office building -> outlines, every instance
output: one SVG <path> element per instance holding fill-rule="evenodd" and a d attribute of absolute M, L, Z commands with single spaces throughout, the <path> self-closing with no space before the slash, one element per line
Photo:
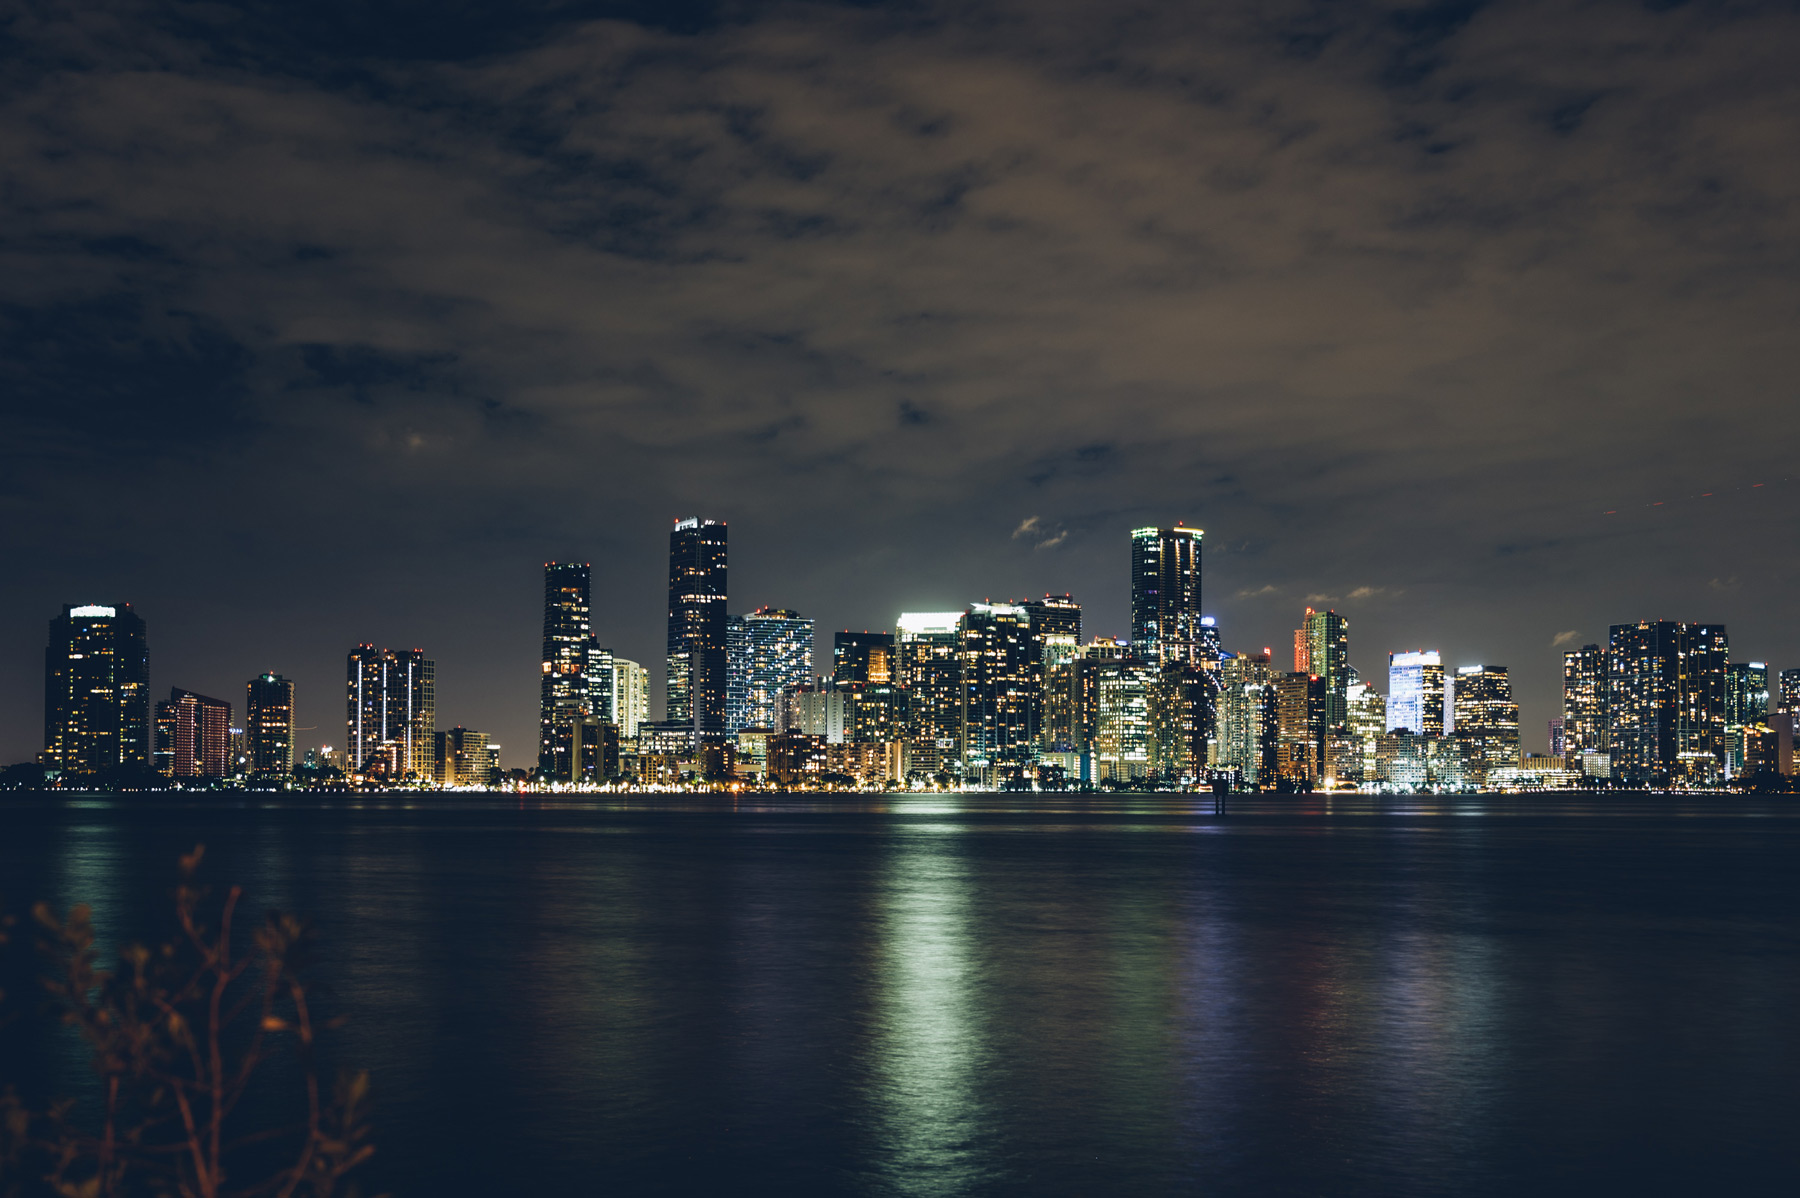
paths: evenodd
<path fill-rule="evenodd" d="M 1787 715 L 1800 716 L 1800 668 L 1780 670 L 1778 677 L 1778 689 L 1774 695 L 1777 713 Z"/>
<path fill-rule="evenodd" d="M 1722 625 L 1642 620 L 1634 625 L 1616 625 L 1611 628 L 1608 695 L 1610 768 L 1613 777 L 1637 785 L 1704 784 L 1718 779 L 1725 749 L 1726 671 L 1729 653 L 1727 633 Z"/>
<path fill-rule="evenodd" d="M 885 683 L 845 684 L 841 687 L 851 708 L 849 738 L 853 743 L 878 744 L 906 741 L 910 726 L 910 694 L 905 688 Z"/>
<path fill-rule="evenodd" d="M 1094 659 L 1088 673 L 1094 697 L 1094 734 L 1090 749 L 1092 781 L 1127 781 L 1141 779 L 1151 772 L 1150 696 L 1158 668 L 1135 656 Z"/>
<path fill-rule="evenodd" d="M 1185 781 L 1197 778 L 1206 766 L 1214 712 L 1215 687 L 1207 669 L 1189 662 L 1173 661 L 1162 666 L 1152 677 L 1148 700 L 1149 770 L 1160 778 Z"/>
<path fill-rule="evenodd" d="M 1386 717 L 1388 732 L 1403 730 L 1425 736 L 1442 736 L 1445 728 L 1445 691 L 1443 667 L 1437 650 L 1390 653 L 1389 680 Z"/>
<path fill-rule="evenodd" d="M 1278 759 L 1274 675 L 1270 650 L 1255 654 L 1242 653 L 1227 656 L 1221 664 L 1221 689 L 1218 701 L 1218 736 L 1217 765 L 1223 769 L 1236 772 L 1243 786 L 1253 788 L 1276 777 Z"/>
<path fill-rule="evenodd" d="M 1724 729 L 1724 765 L 1727 776 L 1736 777 L 1744 772 L 1748 759 L 1746 755 L 1746 731 L 1766 729 L 1770 715 L 1769 671 L 1766 663 L 1750 662 L 1746 663 L 1731 663 L 1727 666 Z"/>
<path fill-rule="evenodd" d="M 1179 526 L 1172 528 L 1138 528 L 1131 532 L 1132 605 L 1131 610 L 1133 651 L 1137 656 L 1158 666 L 1170 660 L 1194 660 L 1200 638 L 1202 585 L 1201 554 L 1203 531 Z"/>
<path fill-rule="evenodd" d="M 411 775 L 427 779 L 435 774 L 435 663 L 418 649 L 394 651 L 364 643 L 347 654 L 347 718 L 346 749 L 349 773 L 393 780 Z"/>
<path fill-rule="evenodd" d="M 1067 636 L 1078 644 L 1082 634 L 1082 607 L 1069 593 L 1058 595 L 1046 594 L 1042 599 L 1023 601 L 1018 605 L 1024 607 L 1030 618 L 1032 634 L 1040 646 L 1051 636 Z"/>
<path fill-rule="evenodd" d="M 248 754 L 248 769 L 251 774 L 264 777 L 285 776 L 292 773 L 295 733 L 293 681 L 273 673 L 265 673 L 247 683 L 247 695 L 245 728 Z"/>
<path fill-rule="evenodd" d="M 1347 727 L 1349 746 L 1341 761 L 1328 763 L 1328 770 L 1335 765 L 1335 778 L 1341 782 L 1372 783 L 1377 780 L 1377 762 L 1380 738 L 1386 733 L 1386 697 L 1367 683 L 1355 682 L 1347 688 Z"/>
<path fill-rule="evenodd" d="M 784 688 L 807 685 L 813 676 L 814 622 L 791 610 L 763 607 L 749 614 L 727 618 L 728 671 L 726 726 L 731 737 L 746 727 L 774 727 L 778 700 Z"/>
<path fill-rule="evenodd" d="M 1608 653 L 1598 645 L 1591 644 L 1564 653 L 1563 720 L 1565 756 L 1572 761 L 1584 754 L 1605 753 L 1607 746 L 1608 707 Z"/>
<path fill-rule="evenodd" d="M 727 629 L 727 529 L 725 523 L 694 517 L 677 520 L 670 538 L 666 722 L 688 722 L 698 740 L 720 739 L 725 735 L 728 664 Z"/>
<path fill-rule="evenodd" d="M 910 695 L 909 768 L 929 775 L 960 765 L 962 757 L 962 706 L 961 612 L 900 613 L 896 626 L 896 650 L 901 683 Z"/>
<path fill-rule="evenodd" d="M 1309 786 L 1323 780 L 1326 731 L 1326 681 L 1317 674 L 1293 672 L 1275 676 L 1276 775 L 1292 784 Z"/>
<path fill-rule="evenodd" d="M 156 733 L 155 759 L 158 772 L 173 778 L 222 778 L 232 774 L 231 705 L 226 702 L 175 687 L 169 700 L 156 704 Z"/>
<path fill-rule="evenodd" d="M 1454 736 L 1464 746 L 1463 761 L 1466 781 L 1473 786 L 1483 786 L 1494 771 L 1518 768 L 1521 760 L 1518 706 L 1513 698 L 1506 666 L 1474 665 L 1457 668 L 1452 695 Z"/>
<path fill-rule="evenodd" d="M 1565 758 L 1567 746 L 1566 727 L 1564 717 L 1553 717 L 1547 721 L 1547 737 L 1550 757 Z"/>
<path fill-rule="evenodd" d="M 596 647 L 591 630 L 590 586 L 591 570 L 589 563 L 551 563 L 544 565 L 544 600 L 540 698 L 539 777 L 546 780 L 570 780 L 571 774 L 569 729 L 575 722 L 594 717 L 591 672 Z"/>
<path fill-rule="evenodd" d="M 1024 768 L 1031 756 L 1040 660 L 1026 609 L 1015 604 L 973 604 L 958 622 L 961 689 L 962 756 L 966 775 L 991 768 L 1011 772 Z"/>
<path fill-rule="evenodd" d="M 842 630 L 834 635 L 832 681 L 838 684 L 892 684 L 895 680 L 895 639 L 893 633 L 885 631 L 875 632 Z"/>
<path fill-rule="evenodd" d="M 590 638 L 587 656 L 587 675 L 590 719 L 618 725 L 614 656 L 611 649 L 601 644 L 597 638 Z"/>
<path fill-rule="evenodd" d="M 148 770 L 151 763 L 151 723 L 145 622 L 127 605 L 65 605 L 60 616 L 50 621 L 45 660 L 45 765 L 75 774 L 124 769 Z"/>
<path fill-rule="evenodd" d="M 613 681 L 613 716 L 623 738 L 637 739 L 640 725 L 649 721 L 648 670 L 636 661 L 613 656 L 611 662 Z"/>
<path fill-rule="evenodd" d="M 435 732 L 434 779 L 441 786 L 486 788 L 494 783 L 493 774 L 496 764 L 487 734 L 479 731 L 459 727 Z"/>
<path fill-rule="evenodd" d="M 1325 708 L 1326 727 L 1333 731 L 1343 729 L 1347 721 L 1347 694 L 1351 673 L 1348 661 L 1347 620 L 1333 610 L 1317 611 L 1310 607 L 1305 610 L 1302 627 L 1296 631 L 1296 672 L 1318 675 L 1323 679 L 1326 691 Z"/>

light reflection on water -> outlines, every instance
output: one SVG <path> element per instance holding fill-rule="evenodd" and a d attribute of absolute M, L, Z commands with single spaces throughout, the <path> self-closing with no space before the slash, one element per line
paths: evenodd
<path fill-rule="evenodd" d="M 345 1055 L 375 1070 L 384 1189 L 408 1196 L 599 1191 L 638 1194 L 1423 1194 L 1789 1192 L 1800 1179 L 1793 1076 L 1800 1075 L 1800 803 L 1633 796 L 1233 800 L 1215 817 L 1209 796 L 930 796 L 811 801 L 791 796 L 521 802 L 515 795 L 426 802 L 0 805 L 0 889 L 18 911 L 30 897 L 90 902 L 107 943 L 142 933 L 166 904 L 175 855 L 206 839 L 215 882 L 241 877 L 253 902 L 305 911 L 321 926 L 332 998 L 349 1017 Z M 0 1039 L 21 1065 L 75 1080 L 82 1057 L 66 1043 Z"/>

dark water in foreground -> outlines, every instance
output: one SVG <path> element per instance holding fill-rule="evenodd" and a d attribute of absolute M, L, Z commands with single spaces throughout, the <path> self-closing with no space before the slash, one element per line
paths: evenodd
<path fill-rule="evenodd" d="M 163 903 L 177 852 L 204 839 L 214 879 L 242 879 L 257 902 L 306 912 L 320 925 L 347 1056 L 374 1070 L 380 1183 L 402 1197 L 528 1194 L 1794 1194 L 1800 1183 L 1800 802 L 1607 798 L 1238 802 L 1229 815 L 1167 797 L 904 796 L 885 801 L 520 805 L 508 799 L 334 807 L 0 802 L 0 891 L 15 912 L 34 898 L 91 902 L 107 935 L 133 934 Z M 56 1054 L 15 1034 L 0 1049 L 26 1071 Z"/>

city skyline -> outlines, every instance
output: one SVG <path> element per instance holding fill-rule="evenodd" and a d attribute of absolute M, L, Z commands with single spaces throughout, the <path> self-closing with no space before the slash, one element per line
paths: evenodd
<path fill-rule="evenodd" d="M 959 612 L 895 614 L 896 632 L 835 632 L 830 657 L 812 662 L 814 622 L 786 609 L 763 607 L 744 615 L 726 614 L 720 630 L 726 676 L 716 698 L 725 722 L 716 735 L 692 717 L 682 723 L 699 742 L 734 736 L 740 727 L 784 727 L 782 719 L 769 719 L 784 691 L 813 683 L 885 683 L 908 670 L 908 642 L 932 641 L 941 627 L 961 664 L 939 701 L 928 698 L 936 685 L 926 680 L 932 667 L 911 666 L 923 714 L 936 702 L 945 709 L 941 716 L 920 715 L 922 727 L 950 718 L 957 743 L 951 754 L 969 769 L 1023 765 L 1066 745 L 1066 731 L 1059 741 L 1056 720 L 1066 720 L 1051 692 L 1068 685 L 1050 675 L 1052 663 L 1093 656 L 1098 645 L 1119 645 L 1101 657 L 1129 654 L 1124 675 L 1100 662 L 1092 687 L 1134 686 L 1145 709 L 1131 718 L 1129 736 L 1150 738 L 1125 752 L 1117 742 L 1121 727 L 1104 726 L 1122 710 L 1119 697 L 1101 701 L 1102 725 L 1086 730 L 1097 757 L 1137 759 L 1136 769 L 1158 769 L 1157 762 L 1204 760 L 1185 749 L 1171 759 L 1167 729 L 1182 725 L 1190 736 L 1207 734 L 1219 742 L 1221 755 L 1239 752 L 1223 746 L 1235 735 L 1222 726 L 1232 699 L 1223 696 L 1213 709 L 1218 721 L 1202 727 L 1178 712 L 1192 709 L 1186 698 L 1173 708 L 1174 662 L 1192 666 L 1234 657 L 1249 659 L 1254 679 L 1267 687 L 1269 707 L 1263 716 L 1235 716 L 1267 722 L 1264 770 L 1295 777 L 1323 777 L 1327 763 L 1353 747 L 1331 739 L 1356 733 L 1357 722 L 1333 705 L 1344 675 L 1349 622 L 1334 610 L 1305 609 L 1300 628 L 1293 633 L 1294 673 L 1284 673 L 1284 663 L 1270 662 L 1271 652 L 1233 644 L 1204 609 L 1199 587 L 1201 529 L 1138 529 L 1131 530 L 1129 585 L 1140 625 L 1145 609 L 1145 545 L 1175 535 L 1195 545 L 1192 592 L 1183 602 L 1193 626 L 1174 652 L 1156 635 L 1128 650 L 1130 640 L 1103 635 L 1081 643 L 1083 604 L 1067 592 L 1013 605 L 971 601 Z M 1656 701 L 1681 714 L 1680 732 L 1670 721 L 1661 749 L 1639 751 L 1626 742 L 1605 745 L 1634 777 L 1667 770 L 1677 756 L 1722 755 L 1746 722 L 1755 723 L 1751 698 L 1759 696 L 1777 710 L 1792 710 L 1782 691 L 1796 689 L 1800 668 L 1774 671 L 1774 688 L 1768 663 L 1733 661 L 1722 625 L 1639 621 L 1611 625 L 1606 639 L 1615 668 L 1615 698 L 1620 685 L 1659 685 L 1652 680 L 1676 672 L 1676 661 L 1707 661 L 1705 692 L 1672 691 Z M 1506 711 L 1503 748 L 1475 751 L 1489 766 L 1567 741 L 1570 751 L 1594 751 L 1593 717 L 1585 713 L 1594 692 L 1585 672 L 1596 669 L 1590 645 L 1563 651 L 1556 717 L 1545 721 L 1545 745 L 1533 744 L 1530 719 L 1521 720 L 1507 664 L 1448 666 L 1439 652 L 1397 651 L 1388 654 L 1387 693 L 1373 696 L 1383 704 L 1386 731 L 1406 733 L 1419 724 L 1428 735 L 1440 736 L 1477 711 Z M 559 738 L 551 730 L 570 721 L 559 713 L 565 706 L 576 723 L 616 724 L 615 705 L 621 702 L 613 665 L 614 657 L 588 623 L 590 565 L 549 562 L 543 566 L 542 685 L 538 766 L 547 778 L 569 778 L 568 753 L 586 735 L 591 758 L 595 733 L 560 733 L 561 754 L 552 751 Z M 366 759 L 382 758 L 374 773 L 394 777 L 430 769 L 431 736 L 449 726 L 437 727 L 435 663 L 420 650 L 379 650 L 364 642 L 349 655 L 348 730 L 338 742 L 320 736 L 317 742 Z M 254 732 L 232 750 L 223 743 L 225 727 L 235 722 L 248 729 L 256 722 L 248 704 L 237 722 L 231 704 L 177 687 L 170 702 L 157 703 L 148 738 L 157 769 L 178 776 L 216 776 L 223 771 L 205 763 L 238 751 L 247 762 L 281 755 L 283 749 L 257 747 Z M 669 565 L 669 645 L 691 641 L 690 628 L 711 628 L 713 615 L 698 625 L 691 613 L 697 598 L 707 613 L 732 607 L 724 582 L 724 522 L 681 517 L 672 523 Z M 87 627 L 132 626 L 138 653 L 145 642 L 143 621 L 129 604 L 69 608 L 52 623 L 44 676 L 47 704 L 82 655 L 76 651 Z M 290 679 L 266 672 L 246 684 L 253 703 L 263 686 L 263 703 L 276 702 L 283 726 L 294 727 L 294 685 Z M 865 718 L 853 697 L 833 719 L 846 729 Z M 209 740 L 195 724 L 191 711 L 208 709 L 219 708 Z M 288 762 L 314 746 L 297 736 L 284 747 Z M 749 690 L 756 691 L 763 718 L 751 722 L 745 715 Z M 356 750 L 357 730 L 370 721 L 382 731 L 365 735 L 362 750 Z M 46 745 L 57 744 L 50 708 L 46 705 Z M 1292 689 L 1317 664 L 1310 688 Z M 478 734 L 498 752 L 502 741 L 485 731 Z M 868 715 L 885 728 L 896 715 Z M 759 623 L 771 631 L 751 634 L 743 630 Z M 675 672 L 683 662 L 672 654 L 667 668 Z M 620 656 L 620 670 L 629 672 L 636 665 Z M 1645 644 L 1670 648 L 1639 649 L 1636 641 L 1648 636 Z M 710 549 L 695 538 L 711 536 L 716 543 Z M 134 694 L 142 692 L 141 675 L 134 675 Z M 1477 692 L 1480 706 L 1463 711 Z M 759 660 L 766 651 L 776 654 L 765 666 Z M 1480 690 L 1497 677 L 1499 690 Z M 917 732 L 902 737 L 926 745 Z M 768 651 L 752 649 L 752 643 L 767 643 Z M 1639 652 L 1649 654 L 1642 666 L 1636 664 Z M 1157 682 L 1158 661 L 1167 677 Z M 1641 675 L 1645 683 L 1620 682 Z M 1357 692 L 1370 691 L 1366 677 Z M 386 737 L 389 722 L 399 730 Z M 389 674 L 405 683 L 390 685 Z M 1447 686 L 1460 678 L 1465 687 Z"/>

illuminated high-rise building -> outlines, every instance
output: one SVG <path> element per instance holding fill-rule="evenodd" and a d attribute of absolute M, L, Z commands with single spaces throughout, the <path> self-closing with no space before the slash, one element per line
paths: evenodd
<path fill-rule="evenodd" d="M 1609 672 L 1609 746 L 1612 777 L 1657 787 L 1677 782 L 1709 782 L 1717 779 L 1725 750 L 1726 678 L 1729 650 L 1724 626 L 1666 621 L 1642 621 L 1634 625 L 1616 625 L 1611 628 Z"/>
<path fill-rule="evenodd" d="M 1591 644 L 1564 653 L 1563 714 L 1564 753 L 1571 760 L 1577 759 L 1584 753 L 1604 752 L 1607 747 L 1608 706 L 1608 654 L 1599 645 Z"/>
<path fill-rule="evenodd" d="M 466 729 L 459 725 L 452 729 L 435 732 L 435 766 L 434 779 L 439 785 L 451 787 L 487 787 L 493 784 L 493 770 L 491 749 L 487 733 Z"/>
<path fill-rule="evenodd" d="M 1192 780 L 1206 765 L 1213 713 L 1214 683 L 1206 668 L 1192 663 L 1175 661 L 1162 666 L 1151 680 L 1148 703 L 1150 772 L 1165 779 Z"/>
<path fill-rule="evenodd" d="M 1440 655 L 1436 650 L 1390 653 L 1389 680 L 1386 717 L 1388 732 L 1403 729 L 1420 735 L 1441 736 L 1444 732 L 1445 684 Z"/>
<path fill-rule="evenodd" d="M 778 698 L 785 687 L 806 685 L 812 677 L 814 622 L 790 610 L 764 607 L 746 615 L 727 618 L 728 672 L 726 727 L 732 737 L 746 727 L 774 728 Z"/>
<path fill-rule="evenodd" d="M 540 698 L 539 777 L 548 780 L 571 780 L 571 726 L 593 715 L 590 675 L 591 658 L 595 647 L 590 621 L 591 568 L 588 563 L 551 563 L 544 565 L 544 600 Z"/>
<path fill-rule="evenodd" d="M 1135 655 L 1092 659 L 1087 670 L 1094 699 L 1094 733 L 1091 751 L 1095 780 L 1138 780 L 1151 772 L 1152 727 L 1150 709 L 1152 688 L 1158 672 L 1153 664 Z"/>
<path fill-rule="evenodd" d="M 1201 553 L 1203 531 L 1179 526 L 1172 528 L 1138 528 L 1131 532 L 1132 605 L 1131 609 L 1133 653 L 1157 666 L 1171 660 L 1194 660 L 1200 638 L 1202 582 Z"/>
<path fill-rule="evenodd" d="M 639 726 L 649 721 L 649 695 L 648 670 L 640 664 L 629 659 L 612 656 L 613 721 L 618 725 L 622 738 L 635 739 L 639 734 Z"/>
<path fill-rule="evenodd" d="M 50 621 L 45 660 L 45 764 L 74 774 L 126 768 L 147 769 L 151 763 L 151 727 L 145 622 L 127 604 L 64 606 L 60 616 Z"/>
<path fill-rule="evenodd" d="M 892 632 L 880 632 L 841 630 L 834 635 L 832 681 L 837 684 L 892 684 L 895 680 L 895 638 Z"/>
<path fill-rule="evenodd" d="M 1376 781 L 1379 742 L 1386 731 L 1386 697 L 1368 683 L 1356 682 L 1347 689 L 1347 727 L 1355 760 L 1354 767 L 1348 760 L 1339 766 L 1338 777 L 1342 780 L 1354 780 L 1367 783 Z"/>
<path fill-rule="evenodd" d="M 396 651 L 362 643 L 347 655 L 347 721 L 346 747 L 348 771 L 398 780 L 410 774 L 425 778 L 435 774 L 435 663 L 418 649 Z"/>
<path fill-rule="evenodd" d="M 1278 765 L 1276 694 L 1271 653 L 1266 650 L 1258 654 L 1241 653 L 1226 657 L 1221 664 L 1221 689 L 1218 700 L 1218 766 L 1238 770 L 1243 783 L 1251 788 L 1275 777 Z"/>
<path fill-rule="evenodd" d="M 1351 673 L 1348 660 L 1347 620 L 1333 610 L 1317 611 L 1310 607 L 1305 610 L 1302 627 L 1296 631 L 1296 671 L 1317 675 L 1323 679 L 1326 691 L 1325 708 L 1326 728 L 1334 731 L 1343 729 L 1347 720 L 1347 691 Z"/>
<path fill-rule="evenodd" d="M 275 673 L 265 673 L 247 683 L 246 721 L 245 725 L 250 773 L 263 777 L 284 776 L 292 773 L 294 749 L 294 683 Z"/>
<path fill-rule="evenodd" d="M 966 774 L 981 770 L 1022 768 L 1031 759 L 1039 668 L 1028 612 L 1021 605 L 974 603 L 959 621 L 959 653 L 962 665 L 961 700 L 963 760 Z"/>
<path fill-rule="evenodd" d="M 180 778 L 224 778 L 232 772 L 231 707 L 229 703 L 174 687 L 170 700 L 156 704 L 156 739 L 155 758 L 158 771 L 166 776 Z"/>
<path fill-rule="evenodd" d="M 1275 675 L 1276 771 L 1278 776 L 1295 783 L 1315 783 L 1323 779 L 1326 732 L 1327 689 L 1325 679 L 1318 674 L 1293 672 Z"/>
<path fill-rule="evenodd" d="M 728 671 L 727 618 L 727 526 L 720 521 L 691 517 L 677 520 L 670 537 L 669 604 L 667 650 L 666 722 L 689 724 L 698 740 L 718 740 L 725 736 Z"/>
<path fill-rule="evenodd" d="M 1777 713 L 1785 715 L 1800 716 L 1800 667 L 1780 670 L 1778 677 L 1778 689 L 1774 694 Z"/>
<path fill-rule="evenodd" d="M 1506 666 L 1474 665 L 1457 668 L 1452 694 L 1454 737 L 1465 746 L 1463 761 L 1466 781 L 1480 787 L 1494 770 L 1521 765 L 1518 706 L 1513 698 Z"/>
<path fill-rule="evenodd" d="M 1059 595 L 1046 594 L 1042 599 L 1022 601 L 1019 605 L 1025 608 L 1030 617 L 1033 636 L 1041 646 L 1046 638 L 1053 635 L 1072 637 L 1078 644 L 1082 634 L 1082 607 L 1069 593 Z"/>
<path fill-rule="evenodd" d="M 1766 662 L 1729 663 L 1726 671 L 1725 732 L 1729 735 L 1739 734 L 1745 727 L 1765 723 L 1769 714 L 1769 672 Z"/>
<path fill-rule="evenodd" d="M 962 705 L 961 612 L 901 613 L 896 624 L 896 647 L 900 684 L 908 690 L 910 703 L 908 747 L 910 767 L 928 775 L 960 764 L 962 757 Z"/>

